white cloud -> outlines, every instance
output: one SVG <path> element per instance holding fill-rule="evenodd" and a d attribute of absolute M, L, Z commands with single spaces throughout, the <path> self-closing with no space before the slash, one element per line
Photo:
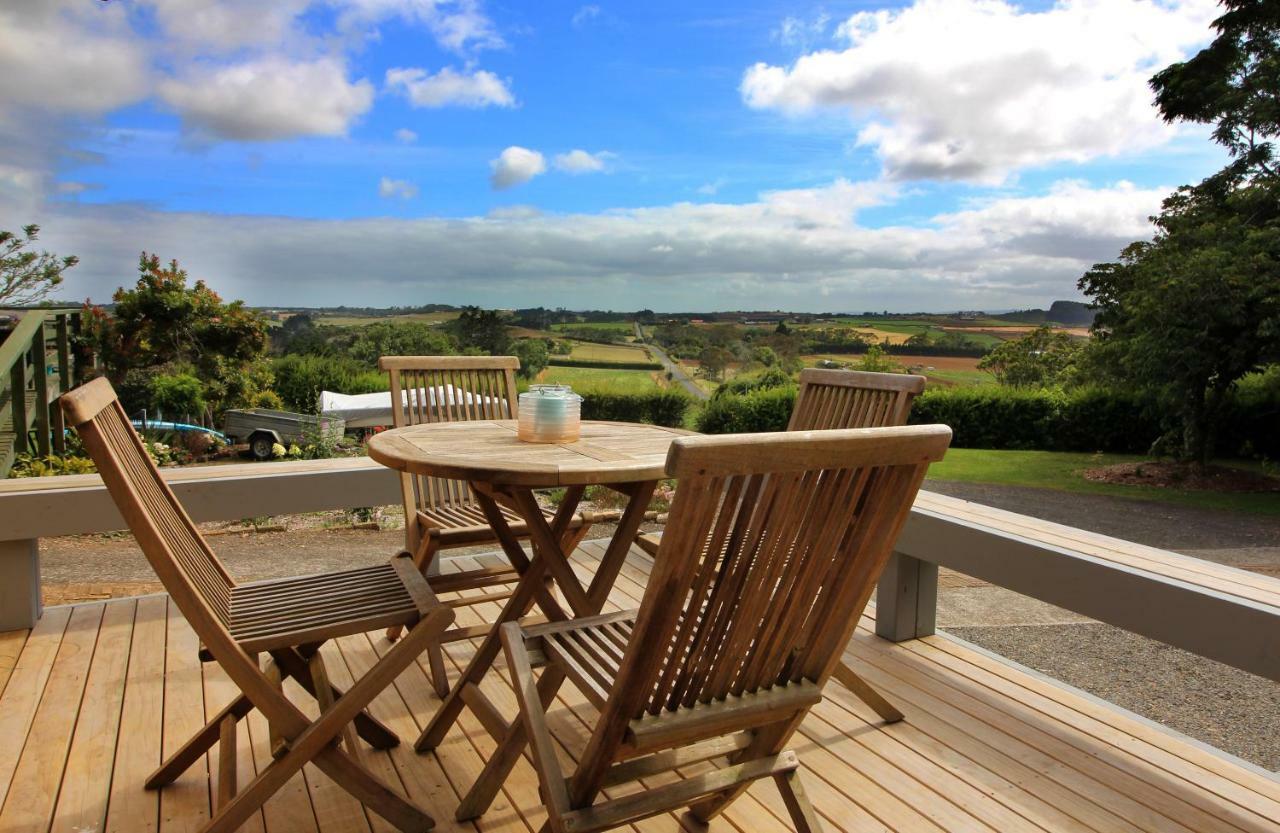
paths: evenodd
<path fill-rule="evenodd" d="M 515 99 L 504 81 L 491 72 L 480 70 L 459 72 L 447 66 L 433 75 L 420 68 L 395 68 L 387 70 L 384 80 L 388 89 L 403 92 L 414 107 L 437 108 L 452 105 L 474 108 L 493 106 L 509 107 L 515 105 Z"/>
<path fill-rule="evenodd" d="M 415 131 L 405 128 L 399 128 L 394 133 L 394 138 L 399 142 L 405 144 L 411 144 L 417 141 L 418 135 Z"/>
<path fill-rule="evenodd" d="M 701 195 L 708 196 L 715 196 L 726 183 L 721 177 L 713 181 L 705 183 L 697 188 L 696 192 Z"/>
<path fill-rule="evenodd" d="M 830 16 L 826 12 L 821 12 L 815 17 L 808 20 L 792 16 L 785 17 L 773 34 L 776 39 L 783 44 L 791 47 L 808 48 L 811 43 L 825 37 L 831 22 Z"/>
<path fill-rule="evenodd" d="M 96 116 L 141 99 L 148 92 L 151 82 L 145 44 L 131 29 L 126 11 L 120 4 L 88 4 L 70 0 L 0 5 L 0 123 L 24 120 L 16 114 L 30 109 L 45 118 L 68 115 Z"/>
<path fill-rule="evenodd" d="M 748 106 L 800 114 L 826 107 L 847 108 L 861 125 L 856 142 L 876 148 L 888 176 L 905 179 L 938 178 L 999 182 L 1019 168 L 1140 151 L 1169 141 L 1174 129 L 1163 124 L 1153 108 L 1147 80 L 1157 69 L 1182 58 L 1209 38 L 1208 23 L 1221 12 L 1213 0 L 1060 0 L 1045 11 L 1025 11 L 1003 0 L 919 0 L 902 11 L 859 12 L 844 22 L 838 32 L 850 44 L 843 51 L 821 50 L 806 54 L 788 68 L 759 63 L 745 71 L 740 92 Z"/>
<path fill-rule="evenodd" d="M 190 51 L 205 54 L 230 53 L 245 47 L 279 47 L 284 43 L 301 40 L 303 35 L 296 19 L 312 4 L 312 0 L 272 0 L 268 3 L 252 0 L 144 0 L 139 4 L 154 9 L 156 21 L 170 43 L 177 42 Z"/>
<path fill-rule="evenodd" d="M 493 189 L 504 190 L 526 182 L 546 171 L 545 157 L 540 152 L 517 146 L 509 146 L 495 159 L 490 162 L 492 172 L 490 179 Z"/>
<path fill-rule="evenodd" d="M 596 19 L 600 17 L 602 11 L 600 6 L 593 4 L 588 4 L 580 7 L 574 14 L 571 19 L 571 25 L 575 28 L 581 28 Z"/>
<path fill-rule="evenodd" d="M 572 174 L 594 173 L 604 171 L 608 160 L 613 158 L 614 154 L 608 151 L 601 151 L 593 154 L 581 149 L 575 149 L 565 153 L 555 155 L 554 164 L 557 170 Z"/>
<path fill-rule="evenodd" d="M 381 198 L 407 200 L 415 198 L 419 195 L 420 191 L 417 185 L 406 180 L 388 178 L 384 176 L 380 178 L 378 191 Z"/>
<path fill-rule="evenodd" d="M 1113 259 L 1125 244 L 1151 234 L 1145 217 L 1157 211 L 1165 191 L 1119 183 L 1105 188 L 1064 181 L 1044 194 L 1005 197 L 977 203 L 914 226 L 867 227 L 858 222 L 858 210 L 897 198 L 890 185 L 839 181 L 823 187 L 766 193 L 746 204 L 687 203 L 586 214 L 541 213 L 521 206 L 485 217 L 327 220 L 167 212 L 126 205 L 59 204 L 30 219 L 43 224 L 42 245 L 51 250 L 81 255 L 82 263 L 68 278 L 67 297 L 108 298 L 143 246 L 180 259 L 195 277 L 206 278 L 222 295 L 259 304 L 289 303 L 304 295 L 317 305 L 352 302 L 351 273 L 377 277 L 360 288 L 360 303 L 399 304 L 409 294 L 447 302 L 557 306 L 607 305 L 615 309 L 788 308 L 802 310 L 930 310 L 1042 306 L 1056 299 L 1077 297 L 1075 282 L 1094 262 Z"/>
<path fill-rule="evenodd" d="M 312 62 L 292 63 L 274 58 L 215 68 L 205 73 L 192 73 L 180 80 L 169 80 L 160 85 L 160 96 L 198 132 L 219 138 L 242 140 L 270 140 L 307 135 L 344 135 L 354 120 L 371 108 L 374 88 L 366 81 L 349 82 L 342 62 L 332 59 L 320 59 Z"/>
<path fill-rule="evenodd" d="M 498 32 L 494 23 L 482 10 L 482 4 L 476 0 L 329 0 L 342 8 L 339 18 L 339 28 L 359 30 L 376 25 L 388 19 L 396 18 L 426 26 L 441 47 L 463 55 L 485 49 L 499 49 L 505 47 L 505 41 Z"/>

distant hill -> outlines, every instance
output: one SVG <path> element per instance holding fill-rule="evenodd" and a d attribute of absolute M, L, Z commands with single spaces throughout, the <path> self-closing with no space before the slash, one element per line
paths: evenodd
<path fill-rule="evenodd" d="M 1017 311 L 995 315 L 992 317 L 1005 321 L 1028 324 L 1054 323 L 1074 327 L 1086 327 L 1091 325 L 1097 313 L 1090 305 L 1082 302 L 1059 300 L 1052 303 L 1049 310 L 1036 309 Z"/>

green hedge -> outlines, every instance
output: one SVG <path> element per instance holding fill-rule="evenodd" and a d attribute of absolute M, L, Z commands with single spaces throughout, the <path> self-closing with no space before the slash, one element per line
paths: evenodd
<path fill-rule="evenodd" d="M 317 410 L 320 392 L 326 390 L 350 394 L 368 393 L 389 390 L 388 375 L 361 362 L 345 357 L 329 357 L 309 355 L 291 355 L 273 360 L 272 367 L 275 379 L 274 387 L 287 409 L 302 413 L 314 414 Z"/>
<path fill-rule="evenodd" d="M 688 409 L 692 404 L 692 399 L 681 390 L 668 389 L 639 393 L 615 393 L 591 391 L 582 392 L 582 419 L 631 422 L 644 422 L 670 427 L 683 427 Z"/>
<path fill-rule="evenodd" d="M 1068 393 L 1050 390 L 1024 390 L 992 387 L 930 389 L 916 399 L 910 420 L 914 424 L 943 423 L 953 428 L 953 447 L 1003 449 L 1027 449 L 1145 454 L 1171 426 L 1172 415 L 1160 409 L 1154 401 L 1136 393 L 1096 388 L 1077 389 Z M 1228 406 L 1219 432 L 1218 453 L 1224 456 L 1280 458 L 1280 370 L 1243 385 Z M 785 430 L 797 394 L 794 385 L 718 395 L 710 400 L 696 418 L 697 430 L 706 433 L 740 433 Z"/>
<path fill-rule="evenodd" d="M 795 402 L 797 388 L 793 385 L 760 389 L 742 393 L 731 393 L 717 396 L 710 400 L 699 414 L 697 420 L 697 427 L 700 432 L 713 434 L 730 433 L 753 433 L 785 430 Z"/>
<path fill-rule="evenodd" d="M 596 360 L 572 359 L 553 357 L 547 362 L 551 366 L 622 370 L 646 370 L 651 371 L 662 370 L 664 366 L 656 362 L 613 362 Z"/>

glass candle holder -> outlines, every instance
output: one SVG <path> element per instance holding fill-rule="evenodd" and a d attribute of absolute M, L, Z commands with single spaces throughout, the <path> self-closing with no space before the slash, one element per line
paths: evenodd
<path fill-rule="evenodd" d="M 579 438 L 581 423 L 580 412 L 582 397 L 574 393 L 569 385 L 532 385 L 529 390 L 519 396 L 518 438 L 524 442 L 547 443 L 575 442 Z"/>

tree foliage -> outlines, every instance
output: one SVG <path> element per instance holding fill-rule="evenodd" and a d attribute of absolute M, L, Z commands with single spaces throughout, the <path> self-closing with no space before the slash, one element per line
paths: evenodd
<path fill-rule="evenodd" d="M 520 360 L 520 367 L 517 373 L 521 378 L 532 379 L 538 375 L 548 364 L 550 357 L 547 341 L 543 339 L 533 338 L 514 340 L 509 351 Z"/>
<path fill-rule="evenodd" d="M 1239 379 L 1268 361 L 1280 360 L 1280 179 L 1273 165 L 1273 142 L 1280 130 L 1280 5 L 1270 0 L 1222 0 L 1227 11 L 1212 24 L 1218 36 L 1194 58 L 1162 70 L 1150 81 L 1165 120 L 1216 124 L 1214 136 L 1235 157 L 1228 166 L 1196 186 L 1184 186 L 1164 201 L 1153 240 L 1133 243 L 1123 251 L 1118 262 L 1097 264 L 1078 283 L 1100 308 L 1093 326 L 1098 365 L 1125 386 L 1151 388 L 1167 412 L 1177 416 L 1180 454 L 1203 465 L 1212 453 L 1225 402 Z"/>
<path fill-rule="evenodd" d="M 979 369 L 991 372 L 1000 384 L 1012 387 L 1057 387 L 1067 382 L 1083 349 L 1083 344 L 1066 333 L 1042 325 L 1021 338 L 1003 342 L 986 355 L 978 364 Z"/>
<path fill-rule="evenodd" d="M 21 235 L 0 229 L 0 304 L 17 306 L 33 304 L 45 299 L 53 289 L 63 281 L 63 273 L 78 264 L 78 258 L 74 256 L 59 256 L 46 252 L 38 252 L 27 249 L 38 239 L 39 225 L 30 224 L 23 227 Z"/>
<path fill-rule="evenodd" d="M 1221 0 L 1227 11 L 1211 24 L 1218 35 L 1210 45 L 1185 62 L 1175 63 L 1155 75 L 1150 82 L 1163 118 L 1168 122 L 1183 121 L 1215 125 L 1214 139 L 1227 148 L 1237 161 L 1226 170 L 1237 173 L 1261 172 L 1275 177 L 1273 140 L 1280 132 L 1280 15 L 1280 6 L 1273 0 Z"/>
<path fill-rule="evenodd" d="M 474 306 L 466 306 L 458 317 L 448 325 L 459 346 L 464 352 L 470 350 L 490 355 L 508 355 L 511 345 L 511 338 L 507 329 L 507 322 L 498 310 L 487 310 Z"/>
<path fill-rule="evenodd" d="M 381 356 L 396 355 L 408 356 L 449 355 L 456 353 L 455 345 L 447 333 L 425 322 L 416 321 L 398 322 L 381 321 L 362 326 L 348 350 L 350 357 L 374 366 Z"/>
<path fill-rule="evenodd" d="M 258 390 L 269 387 L 270 375 L 264 360 L 267 338 L 265 322 L 240 301 L 226 303 L 200 279 L 189 287 L 187 273 L 174 260 L 163 266 L 158 257 L 144 252 L 139 259 L 139 276 L 133 289 L 119 288 L 114 294 L 111 314 L 99 307 L 88 308 L 86 335 L 99 354 L 109 378 L 120 390 L 128 408 L 154 407 L 152 378 L 158 375 L 189 374 L 200 381 L 207 419 L 227 408 L 245 405 Z"/>

